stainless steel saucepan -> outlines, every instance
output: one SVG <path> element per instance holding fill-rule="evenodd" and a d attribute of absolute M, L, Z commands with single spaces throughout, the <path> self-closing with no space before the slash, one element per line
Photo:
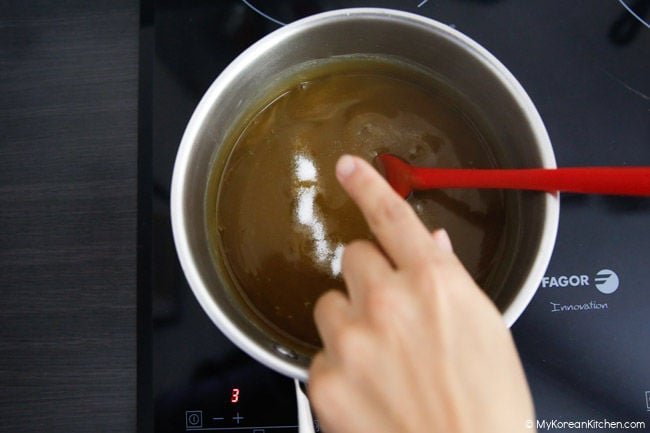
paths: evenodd
<path fill-rule="evenodd" d="M 187 125 L 178 152 L 173 174 L 171 197 L 171 210 L 174 240 L 184 273 L 198 301 L 210 318 L 230 340 L 258 361 L 283 374 L 303 381 L 307 380 L 310 357 L 255 325 L 246 306 L 228 289 L 228 281 L 215 261 L 206 234 L 206 192 L 213 163 L 226 156 L 222 145 L 242 115 L 284 71 L 304 62 L 344 55 L 371 54 L 400 58 L 429 70 L 441 77 L 467 98 L 482 114 L 496 136 L 502 154 L 506 155 L 510 167 L 555 167 L 554 153 L 542 120 L 526 92 L 505 66 L 479 44 L 449 26 L 418 15 L 387 9 L 363 8 L 331 11 L 296 21 L 264 37 L 241 54 L 219 75 L 204 95 Z M 550 259 L 555 240 L 559 214 L 558 197 L 547 193 L 520 193 L 516 221 L 518 237 L 500 277 L 508 289 L 508 301 L 502 310 L 505 323 L 511 326 L 524 310 L 536 291 Z"/>

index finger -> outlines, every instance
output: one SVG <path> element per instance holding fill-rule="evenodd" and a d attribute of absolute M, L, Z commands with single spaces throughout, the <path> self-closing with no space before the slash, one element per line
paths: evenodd
<path fill-rule="evenodd" d="M 343 155 L 337 163 L 336 170 L 337 178 L 345 190 L 360 209 L 373 233 L 388 256 L 398 268 L 418 267 L 427 262 L 436 247 L 427 229 L 408 203 L 399 196 L 376 170 L 363 159 L 349 155 Z"/>

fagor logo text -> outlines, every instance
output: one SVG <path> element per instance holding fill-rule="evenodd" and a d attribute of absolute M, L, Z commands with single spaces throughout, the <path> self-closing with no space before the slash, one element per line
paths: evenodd
<path fill-rule="evenodd" d="M 593 278 L 585 274 L 562 275 L 554 276 L 545 276 L 542 278 L 541 285 L 542 288 L 555 288 L 578 287 L 588 287 L 592 285 L 592 281 L 595 288 L 604 294 L 610 294 L 615 292 L 619 287 L 620 281 L 618 275 L 612 269 L 602 269 L 597 272 Z"/>

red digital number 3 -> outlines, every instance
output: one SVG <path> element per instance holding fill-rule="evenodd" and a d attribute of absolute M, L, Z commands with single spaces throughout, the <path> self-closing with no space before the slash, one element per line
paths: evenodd
<path fill-rule="evenodd" d="M 231 397 L 230 402 L 233 403 L 237 403 L 239 400 L 240 393 L 240 389 L 238 388 L 233 388 L 231 393 Z"/>

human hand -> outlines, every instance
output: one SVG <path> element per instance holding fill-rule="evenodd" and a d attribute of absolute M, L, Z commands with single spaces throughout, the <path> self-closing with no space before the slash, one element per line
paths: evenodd
<path fill-rule="evenodd" d="M 401 199 L 369 164 L 357 157 L 345 156 L 338 161 L 336 175 L 343 187 L 360 208 L 379 244 L 364 240 L 354 241 L 345 248 L 342 260 L 342 273 L 349 295 L 333 290 L 320 297 L 315 309 L 315 320 L 325 348 L 315 356 L 311 366 L 308 390 L 311 402 L 325 431 L 329 433 L 356 433 L 489 432 L 502 433 L 526 431 L 526 421 L 534 419 L 534 410 L 526 379 L 510 334 L 498 310 L 476 284 L 455 255 L 446 232 L 440 229 L 431 235 L 407 203 Z"/>

